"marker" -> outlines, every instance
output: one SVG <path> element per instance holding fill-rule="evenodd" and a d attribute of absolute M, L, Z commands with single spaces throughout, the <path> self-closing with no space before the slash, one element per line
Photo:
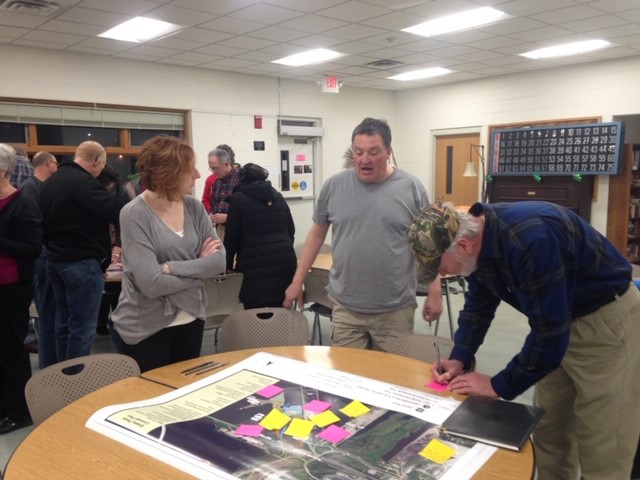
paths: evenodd
<path fill-rule="evenodd" d="M 208 361 L 201 364 L 191 367 L 180 372 L 182 374 L 188 374 L 196 371 L 202 368 L 204 368 L 216 363 L 215 361 Z"/>
<path fill-rule="evenodd" d="M 445 371 L 441 363 L 441 356 L 439 348 L 437 342 L 433 343 L 436 353 L 436 360 L 437 370 L 440 375 L 442 375 Z"/>
<path fill-rule="evenodd" d="M 219 363 L 197 371 L 195 374 L 197 376 L 205 373 L 222 367 L 227 365 L 228 363 L 226 362 L 224 363 Z"/>

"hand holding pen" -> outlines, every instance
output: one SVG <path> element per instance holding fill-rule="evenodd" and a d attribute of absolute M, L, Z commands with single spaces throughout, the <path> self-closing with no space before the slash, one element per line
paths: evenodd
<path fill-rule="evenodd" d="M 458 360 L 443 360 L 441 357 L 440 350 L 437 342 L 434 342 L 434 347 L 436 354 L 436 362 L 432 364 L 431 371 L 434 380 L 442 384 L 448 384 L 450 380 L 463 373 L 463 364 Z"/>

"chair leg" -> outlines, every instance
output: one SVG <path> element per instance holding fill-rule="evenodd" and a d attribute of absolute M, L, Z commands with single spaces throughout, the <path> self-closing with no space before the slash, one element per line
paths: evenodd
<path fill-rule="evenodd" d="M 316 340 L 316 334 L 317 336 L 319 345 L 322 345 L 322 337 L 320 321 L 320 315 L 316 312 L 314 312 L 314 321 L 312 327 L 312 334 L 310 342 L 311 345 L 314 345 Z"/>

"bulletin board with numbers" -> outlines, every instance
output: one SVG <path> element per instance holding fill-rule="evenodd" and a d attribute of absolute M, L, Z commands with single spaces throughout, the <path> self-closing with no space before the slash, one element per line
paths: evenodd
<path fill-rule="evenodd" d="M 621 172 L 624 141 L 624 122 L 610 122 L 608 123 L 569 124 L 547 127 L 492 130 L 491 135 L 491 145 L 488 169 L 490 175 L 527 175 L 532 174 L 565 175 L 614 175 Z"/>

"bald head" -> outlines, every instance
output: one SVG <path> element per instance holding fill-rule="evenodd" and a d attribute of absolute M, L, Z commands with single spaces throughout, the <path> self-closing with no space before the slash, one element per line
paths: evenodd
<path fill-rule="evenodd" d="M 78 146 L 75 153 L 74 162 L 78 164 L 91 173 L 92 176 L 97 177 L 103 169 L 106 164 L 107 155 L 103 146 L 94 141 L 85 141 Z"/>

